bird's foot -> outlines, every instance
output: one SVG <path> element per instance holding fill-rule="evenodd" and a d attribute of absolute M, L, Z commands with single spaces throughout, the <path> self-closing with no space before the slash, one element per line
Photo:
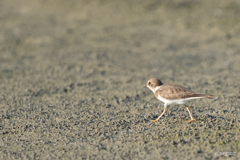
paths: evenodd
<path fill-rule="evenodd" d="M 186 122 L 189 123 L 195 121 L 195 119 L 192 119 L 189 121 Z"/>
<path fill-rule="evenodd" d="M 150 122 L 158 122 L 160 120 L 157 119 L 155 120 L 150 120 Z"/>

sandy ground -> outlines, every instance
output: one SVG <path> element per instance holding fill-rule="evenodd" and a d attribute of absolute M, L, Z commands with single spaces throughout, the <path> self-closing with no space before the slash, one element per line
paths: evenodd
<path fill-rule="evenodd" d="M 136 0 L 112 1 L 108 0 L 90 1 L 69 1 L 61 0 L 57 1 L 29 0 L 21 1 L 9 0 L 0 2 L 0 159 L 192 159 L 240 159 L 240 84 L 240 0 L 199 0 L 195 1 L 187 0 L 150 1 Z M 187 87 L 196 92 L 216 95 L 219 99 L 215 101 L 206 99 L 193 101 L 189 106 L 196 121 L 189 124 L 185 123 L 190 119 L 187 111 L 183 105 L 177 105 L 169 106 L 165 115 L 156 124 L 146 121 L 157 118 L 163 110 L 163 104 L 154 97 L 149 89 L 141 87 L 152 77 L 160 78 L 164 83 L 176 83 Z"/>

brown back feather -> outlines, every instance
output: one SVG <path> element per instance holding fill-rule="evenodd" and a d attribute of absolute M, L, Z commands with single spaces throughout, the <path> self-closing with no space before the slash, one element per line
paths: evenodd
<path fill-rule="evenodd" d="M 170 84 L 167 83 L 162 85 L 161 84 L 161 88 L 155 92 L 155 95 L 157 98 L 159 94 L 162 98 L 167 99 L 180 99 L 193 97 L 210 98 L 215 98 L 212 95 L 200 94 L 195 93 L 192 91 L 182 86 L 174 84 Z"/>

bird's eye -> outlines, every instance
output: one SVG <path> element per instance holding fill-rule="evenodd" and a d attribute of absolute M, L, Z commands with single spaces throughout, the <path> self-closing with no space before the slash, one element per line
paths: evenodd
<path fill-rule="evenodd" d="M 151 83 L 152 82 L 148 82 L 149 86 Z"/>

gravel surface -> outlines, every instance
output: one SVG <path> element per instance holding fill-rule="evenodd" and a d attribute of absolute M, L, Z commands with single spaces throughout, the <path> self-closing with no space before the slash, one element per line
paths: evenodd
<path fill-rule="evenodd" d="M 0 1 L 0 159 L 192 159 L 240 159 L 240 66 L 240 2 L 236 0 L 195 0 L 171 0 L 165 1 L 151 0 L 147 1 L 139 0 L 125 0 L 119 1 L 101 0 L 83 1 L 75 0 L 71 1 L 61 0 L 56 1 L 30 0 L 9 1 Z M 212 94 L 218 97 L 218 100 L 201 99 L 191 102 L 189 107 L 196 121 L 192 123 L 186 123 L 190 118 L 184 105 L 173 105 L 168 107 L 165 115 L 157 123 L 151 123 L 147 120 L 156 119 L 163 111 L 163 103 L 156 99 L 151 90 L 141 87 L 152 77 L 159 78 L 164 83 L 175 83 L 186 87 L 198 93 Z"/>

